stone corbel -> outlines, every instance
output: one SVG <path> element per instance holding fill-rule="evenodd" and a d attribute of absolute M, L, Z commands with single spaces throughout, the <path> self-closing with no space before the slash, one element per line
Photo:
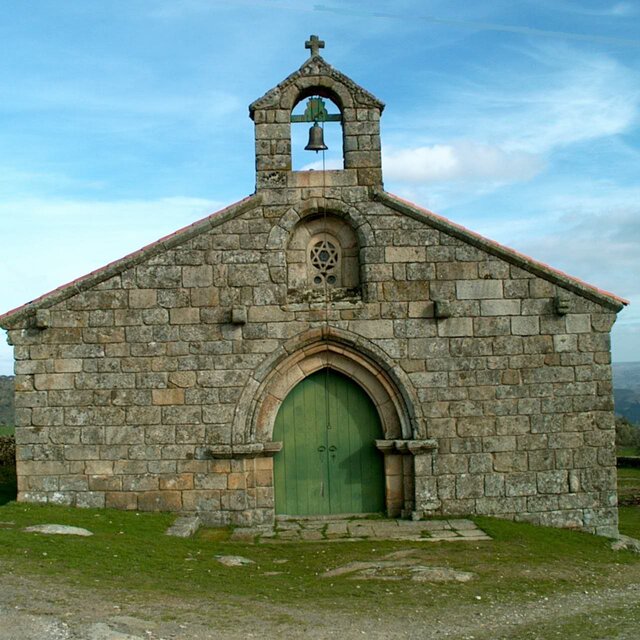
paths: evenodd
<path fill-rule="evenodd" d="M 36 328 L 41 329 L 47 329 L 50 325 L 51 319 L 51 315 L 49 309 L 40 309 L 36 311 L 35 322 Z"/>
<path fill-rule="evenodd" d="M 438 446 L 437 440 L 433 439 L 411 440 L 405 440 L 400 439 L 396 440 L 376 440 L 375 443 L 377 448 L 385 455 L 393 454 L 412 455 L 419 455 L 427 452 L 431 452 L 437 450 Z"/>

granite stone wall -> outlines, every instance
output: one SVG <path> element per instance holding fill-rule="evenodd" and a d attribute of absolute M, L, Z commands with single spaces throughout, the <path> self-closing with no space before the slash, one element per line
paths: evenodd
<path fill-rule="evenodd" d="M 411 437 L 436 440 L 437 450 L 415 456 L 412 512 L 416 514 L 490 514 L 600 532 L 612 531 L 616 525 L 615 461 L 609 335 L 615 312 L 476 247 L 370 197 L 361 189 L 335 186 L 335 202 L 313 187 L 264 194 L 217 224 L 175 246 L 152 247 L 131 266 L 43 310 L 10 331 L 16 358 L 16 433 L 20 500 L 121 508 L 204 511 L 216 522 L 264 522 L 273 519 L 272 461 L 268 433 L 258 443 L 232 433 L 241 393 L 253 384 L 262 364 L 294 337 L 328 325 L 385 354 L 385 367 L 399 370 L 417 407 Z M 333 302 L 300 301 L 299 291 L 287 288 L 286 254 L 288 233 L 324 208 L 354 227 L 359 241 L 361 287 L 353 292 L 332 291 Z M 556 311 L 561 296 L 566 313 Z"/>
<path fill-rule="evenodd" d="M 334 367 L 361 384 L 377 407 L 384 430 L 377 445 L 384 457 L 387 513 L 418 518 L 432 515 L 485 514 L 612 535 L 617 531 L 616 480 L 609 332 L 623 301 L 557 272 L 382 191 L 379 122 L 383 104 L 316 56 L 249 108 L 256 127 L 257 194 L 1 318 L 15 348 L 17 449 L 19 500 L 95 507 L 200 512 L 212 523 L 257 524 L 274 520 L 273 458 L 280 446 L 271 439 L 277 407 L 295 382 L 322 366 Z M 315 93 L 331 98 L 341 110 L 345 167 L 342 171 L 291 171 L 290 112 L 300 100 Z M 331 286 L 315 286 L 318 255 L 310 260 L 312 242 L 330 239 L 342 271 Z"/>

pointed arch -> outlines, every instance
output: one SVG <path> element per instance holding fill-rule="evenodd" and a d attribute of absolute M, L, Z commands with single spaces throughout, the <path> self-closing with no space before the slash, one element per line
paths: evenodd
<path fill-rule="evenodd" d="M 349 332 L 331 327 L 311 330 L 292 339 L 274 353 L 254 373 L 239 402 L 233 426 L 233 443 L 263 443 L 271 441 L 276 416 L 281 403 L 296 384 L 309 375 L 327 367 L 345 375 L 358 383 L 372 400 L 380 417 L 385 439 L 408 439 L 424 437 L 424 427 L 420 406 L 407 375 L 388 358 L 383 352 L 370 342 Z"/>

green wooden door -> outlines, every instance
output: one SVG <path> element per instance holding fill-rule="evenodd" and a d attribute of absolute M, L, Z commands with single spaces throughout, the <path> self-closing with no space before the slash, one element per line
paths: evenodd
<path fill-rule="evenodd" d="M 375 439 L 382 436 L 380 421 L 374 405 L 364 391 L 351 380 L 327 368 L 304 379 L 289 394 L 282 404 L 276 418 L 273 440 L 283 442 L 283 447 L 274 460 L 276 514 L 298 515 L 364 513 L 379 512 L 384 509 L 384 473 L 382 456 L 375 446 Z"/>

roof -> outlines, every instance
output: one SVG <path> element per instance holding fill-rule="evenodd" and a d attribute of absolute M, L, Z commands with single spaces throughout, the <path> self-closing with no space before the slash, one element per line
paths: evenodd
<path fill-rule="evenodd" d="M 221 224 L 261 205 L 262 197 L 258 194 L 246 198 L 150 244 L 141 249 L 60 287 L 0 316 L 0 327 L 8 328 L 41 309 L 50 307 L 66 299 L 91 288 L 163 251 L 173 248 Z M 409 216 L 538 276 L 617 312 L 628 304 L 627 300 L 593 286 L 487 238 L 430 211 L 378 188 L 373 193 L 374 199 L 402 214 Z"/>
<path fill-rule="evenodd" d="M 380 189 L 374 191 L 374 199 L 392 208 L 400 213 L 408 215 L 469 244 L 483 250 L 542 278 L 552 282 L 583 297 L 610 308 L 617 312 L 627 305 L 629 301 L 614 294 L 596 287 L 497 242 L 489 239 L 426 209 Z"/>

